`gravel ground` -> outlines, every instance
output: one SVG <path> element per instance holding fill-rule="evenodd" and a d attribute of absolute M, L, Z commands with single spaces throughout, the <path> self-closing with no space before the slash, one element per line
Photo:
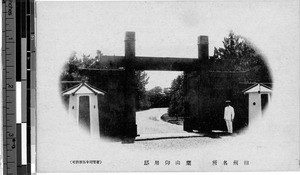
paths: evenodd
<path fill-rule="evenodd" d="M 196 148 L 202 148 L 206 147 L 208 143 L 215 142 L 214 139 L 207 137 L 193 137 L 189 138 L 182 138 L 162 139 L 157 140 L 141 141 L 137 141 L 134 143 L 134 147 L 143 149 L 148 150 L 160 150 L 165 149 L 170 150 L 168 149 L 172 148 L 172 150 L 178 150 Z"/>
<path fill-rule="evenodd" d="M 196 148 L 202 148 L 206 147 L 208 143 L 214 143 L 218 140 L 230 138 L 225 136 L 217 138 L 206 137 L 199 135 L 199 137 L 177 138 L 168 138 L 153 140 L 149 140 L 137 141 L 132 145 L 128 145 L 125 147 L 131 148 L 129 147 L 139 148 L 147 150 L 157 150 L 168 149 L 172 148 L 172 150 Z M 183 130 L 183 126 L 169 123 L 162 120 L 161 117 L 163 114 L 167 113 L 167 108 L 154 108 L 148 110 L 137 112 L 136 116 L 136 120 L 138 129 L 138 134 L 142 135 L 145 134 L 151 134 L 156 135 L 154 134 L 169 133 L 187 133 Z"/>
<path fill-rule="evenodd" d="M 163 114 L 167 113 L 168 108 L 154 108 L 152 109 L 147 110 L 143 111 L 140 111 L 136 113 L 136 121 L 138 129 L 138 134 L 142 135 L 143 134 L 149 134 L 168 133 L 185 133 L 185 131 L 183 131 L 183 126 L 172 124 L 169 123 L 162 120 L 161 117 Z"/>

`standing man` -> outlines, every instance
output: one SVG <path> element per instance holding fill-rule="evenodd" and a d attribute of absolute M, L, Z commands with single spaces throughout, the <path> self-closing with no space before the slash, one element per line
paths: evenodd
<path fill-rule="evenodd" d="M 228 131 L 228 133 L 232 134 L 233 133 L 233 129 L 232 122 L 234 120 L 235 112 L 234 114 L 234 109 L 231 105 L 230 107 L 230 100 L 226 100 L 226 106 L 224 112 L 224 119 L 225 119 Z"/>

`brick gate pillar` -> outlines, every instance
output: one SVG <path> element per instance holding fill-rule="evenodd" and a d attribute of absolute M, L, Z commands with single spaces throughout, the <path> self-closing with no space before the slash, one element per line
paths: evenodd
<path fill-rule="evenodd" d="M 125 143 L 132 143 L 137 135 L 136 115 L 135 100 L 135 87 L 136 89 L 135 74 L 134 64 L 135 56 L 135 32 L 126 32 L 125 41 L 125 72 L 126 76 L 125 81 L 125 86 L 124 90 L 125 98 L 125 113 L 123 123 L 123 135 L 122 142 Z"/>

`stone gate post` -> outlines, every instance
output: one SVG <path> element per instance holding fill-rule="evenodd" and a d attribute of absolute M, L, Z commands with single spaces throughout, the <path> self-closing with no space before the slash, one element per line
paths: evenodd
<path fill-rule="evenodd" d="M 133 143 L 135 138 L 137 135 L 136 115 L 135 100 L 135 87 L 136 89 L 135 74 L 134 64 L 135 56 L 135 32 L 126 32 L 125 41 L 125 72 L 126 76 L 125 81 L 125 86 L 124 90 L 125 98 L 125 113 L 123 123 L 123 133 L 124 133 L 122 141 L 124 143 Z"/>
<path fill-rule="evenodd" d="M 197 72 L 199 76 L 197 81 L 198 85 L 197 93 L 198 95 L 198 121 L 197 119 L 198 125 L 198 130 L 206 132 L 210 132 L 211 130 L 211 126 L 210 105 L 210 98 L 209 100 L 210 89 L 209 85 L 210 83 L 208 71 L 209 69 L 209 47 L 208 36 L 199 36 L 198 39 L 198 58 L 200 62 L 200 71 Z"/>
<path fill-rule="evenodd" d="M 185 95 L 186 101 L 185 105 L 186 115 L 184 122 L 184 130 L 191 132 L 194 130 L 203 129 L 203 126 L 207 125 L 205 122 L 207 116 L 205 114 L 205 94 L 207 89 L 205 87 L 207 82 L 206 82 L 208 74 L 207 73 L 208 67 L 207 69 L 207 64 L 209 57 L 208 36 L 199 36 L 197 41 L 198 47 L 198 70 L 192 71 L 185 71 Z"/>

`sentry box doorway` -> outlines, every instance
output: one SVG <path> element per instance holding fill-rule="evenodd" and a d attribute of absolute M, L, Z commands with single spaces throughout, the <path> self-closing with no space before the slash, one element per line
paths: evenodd
<path fill-rule="evenodd" d="M 101 90 L 95 88 L 85 82 L 83 82 L 78 85 L 72 87 L 64 92 L 63 91 L 63 96 L 69 96 L 69 105 L 68 109 L 70 118 L 71 117 L 75 117 L 75 119 L 79 125 L 83 128 L 87 129 L 89 133 L 93 136 L 99 137 L 100 135 L 99 118 L 98 99 L 98 95 L 104 95 L 105 93 Z"/>

